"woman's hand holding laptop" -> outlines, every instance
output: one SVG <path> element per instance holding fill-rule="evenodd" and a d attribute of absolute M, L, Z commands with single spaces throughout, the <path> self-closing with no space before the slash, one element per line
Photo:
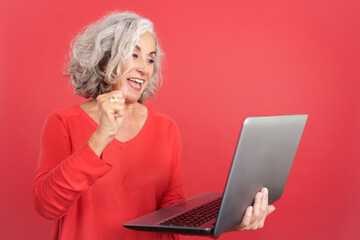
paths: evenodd
<path fill-rule="evenodd" d="M 262 188 L 261 192 L 258 192 L 255 197 L 255 201 L 253 206 L 249 206 L 246 211 L 243 218 L 242 222 L 228 230 L 229 231 L 255 230 L 263 227 L 265 222 L 266 217 L 276 209 L 273 205 L 268 205 L 268 189 L 266 188 Z"/>

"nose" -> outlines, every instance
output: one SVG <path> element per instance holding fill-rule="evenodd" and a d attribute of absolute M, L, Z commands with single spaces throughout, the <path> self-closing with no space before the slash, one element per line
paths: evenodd
<path fill-rule="evenodd" d="M 148 72 L 149 71 L 148 68 L 147 64 L 146 59 L 139 59 L 141 58 L 137 59 L 136 68 L 137 72 L 138 72 L 142 75 L 146 75 Z"/>

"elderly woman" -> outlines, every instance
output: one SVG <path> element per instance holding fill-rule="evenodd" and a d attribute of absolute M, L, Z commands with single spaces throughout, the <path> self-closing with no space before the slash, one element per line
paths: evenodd
<path fill-rule="evenodd" d="M 178 236 L 167 233 L 145 232 L 129 230 L 123 227 L 124 222 L 177 202 L 184 199 L 181 171 L 180 143 L 177 127 L 170 118 L 143 105 L 143 101 L 153 97 L 159 86 L 161 50 L 151 22 L 132 13 L 114 13 L 90 26 L 75 39 L 68 70 L 75 93 L 90 100 L 74 107 L 54 111 L 48 118 L 42 131 L 40 160 L 34 185 L 34 202 L 37 210 L 42 216 L 55 221 L 52 239 L 107 239 L 172 239 Z M 265 188 L 262 193 L 256 195 L 254 207 L 249 207 L 242 222 L 231 230 L 255 229 L 263 226 L 266 217 L 274 208 L 267 205 L 267 192 Z"/>

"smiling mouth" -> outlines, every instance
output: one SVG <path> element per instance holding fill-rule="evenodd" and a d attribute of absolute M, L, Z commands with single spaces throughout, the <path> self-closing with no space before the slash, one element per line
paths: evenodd
<path fill-rule="evenodd" d="M 130 87 L 137 91 L 140 91 L 143 83 L 145 82 L 145 80 L 136 78 L 127 78 L 128 84 Z"/>

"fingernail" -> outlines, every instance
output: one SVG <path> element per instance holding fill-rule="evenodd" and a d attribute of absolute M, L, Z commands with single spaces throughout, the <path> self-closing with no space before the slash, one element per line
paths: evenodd
<path fill-rule="evenodd" d="M 262 197 L 262 193 L 260 192 L 258 197 L 261 198 Z"/>
<path fill-rule="evenodd" d="M 268 189 L 267 188 L 263 188 L 263 190 L 264 194 L 268 194 Z"/>

